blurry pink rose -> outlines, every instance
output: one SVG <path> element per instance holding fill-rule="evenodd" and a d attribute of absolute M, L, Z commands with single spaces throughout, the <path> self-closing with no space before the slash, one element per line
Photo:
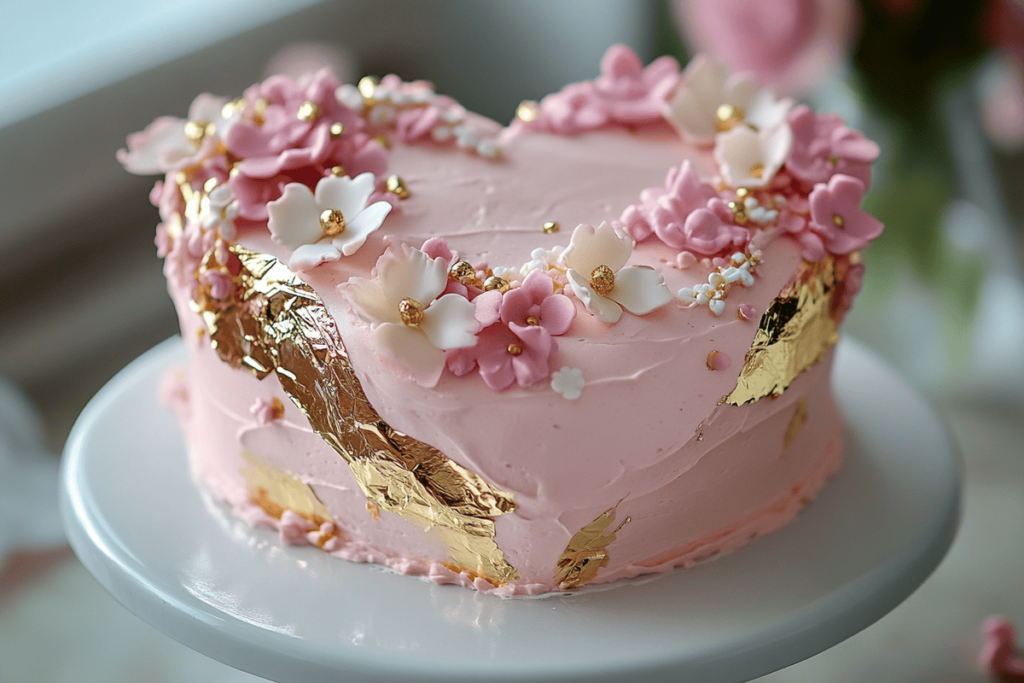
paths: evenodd
<path fill-rule="evenodd" d="M 771 85 L 777 93 L 804 94 L 833 74 L 848 57 L 856 31 L 856 3 L 852 0 L 676 0 L 673 5 L 674 15 L 681 32 L 693 51 L 711 54 L 724 60 L 734 72 L 752 71 L 763 85 Z"/>

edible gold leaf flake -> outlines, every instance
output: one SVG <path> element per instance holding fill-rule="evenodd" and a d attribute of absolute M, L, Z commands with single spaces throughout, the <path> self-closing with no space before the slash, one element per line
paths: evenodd
<path fill-rule="evenodd" d="M 368 500 L 377 508 L 392 512 L 438 538 L 449 549 L 453 567 L 500 585 L 519 578 L 519 572 L 507 562 L 494 540 L 494 517 L 514 511 L 513 495 L 492 487 L 479 476 L 456 464 L 435 448 L 392 429 L 372 407 L 361 388 L 332 317 L 313 290 L 277 259 L 229 244 L 233 282 L 232 294 L 223 300 L 213 299 L 207 286 L 199 286 L 194 307 L 202 317 L 217 355 L 235 368 L 245 368 L 261 380 L 273 371 L 291 400 L 306 415 L 312 428 L 346 461 Z M 199 269 L 219 268 L 211 251 Z"/>
<path fill-rule="evenodd" d="M 832 301 L 836 286 L 836 260 L 831 256 L 815 262 L 804 262 L 794 279 L 782 291 L 764 313 L 752 344 L 745 357 L 745 363 L 735 387 L 723 402 L 733 405 L 740 405 L 767 397 L 779 397 L 798 376 L 818 362 L 838 340 L 838 326 Z"/>
<path fill-rule="evenodd" d="M 608 564 L 607 546 L 615 540 L 617 532 L 627 523 L 632 520 L 628 517 L 614 529 L 605 534 L 615 519 L 618 503 L 574 535 L 557 562 L 554 573 L 554 579 L 561 589 L 573 589 L 578 588 L 594 580 L 599 569 Z"/>
<path fill-rule="evenodd" d="M 798 435 L 808 418 L 808 404 L 806 396 L 802 396 L 798 400 L 796 404 L 794 413 L 791 418 L 784 435 L 784 448 L 788 448 Z"/>
<path fill-rule="evenodd" d="M 242 456 L 251 467 L 241 470 L 246 479 L 249 493 L 252 500 L 271 516 L 279 519 L 285 510 L 291 510 L 318 526 L 331 519 L 330 513 L 324 505 L 317 497 L 311 487 L 295 477 L 271 466 L 249 453 L 243 451 Z"/>

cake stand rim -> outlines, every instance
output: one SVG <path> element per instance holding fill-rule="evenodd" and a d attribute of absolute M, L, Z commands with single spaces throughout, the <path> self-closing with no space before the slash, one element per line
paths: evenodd
<path fill-rule="evenodd" d="M 86 485 L 83 470 L 91 458 L 113 457 L 90 449 L 90 439 L 102 414 L 113 409 L 128 387 L 147 381 L 184 356 L 184 343 L 177 335 L 149 350 L 122 370 L 90 401 L 71 432 L 62 461 L 60 506 L 69 541 L 85 567 L 111 595 L 130 611 L 184 645 L 242 670 L 283 683 L 314 681 L 343 671 L 351 676 L 377 680 L 474 681 L 486 676 L 490 681 L 615 681 L 628 674 L 638 683 L 689 676 L 710 683 L 750 680 L 811 656 L 848 638 L 891 611 L 920 585 L 938 565 L 952 543 L 960 520 L 962 465 L 955 442 L 933 408 L 870 351 L 847 337 L 840 342 L 837 358 L 852 357 L 845 362 L 863 365 L 892 384 L 884 388 L 908 394 L 918 403 L 909 408 L 940 427 L 931 435 L 941 444 L 939 456 L 944 471 L 934 492 L 941 499 L 915 546 L 829 596 L 823 604 L 809 604 L 774 623 L 771 633 L 755 633 L 693 651 L 681 646 L 677 652 L 643 660 L 625 658 L 618 664 L 606 661 L 593 668 L 551 661 L 533 667 L 530 662 L 449 662 L 440 666 L 416 659 L 388 660 L 379 652 L 367 657 L 346 652 L 325 658 L 322 646 L 237 620 L 200 601 L 183 600 L 178 587 L 160 584 L 105 518 L 100 517 L 94 494 Z M 657 591 L 661 583 L 654 581 L 637 585 L 633 590 Z M 540 602 L 479 596 L 506 604 Z M 359 571 L 376 571 L 371 566 L 342 563 Z M 836 390 L 837 400 L 843 403 L 843 386 Z M 470 592 L 458 587 L 442 587 L 450 591 Z M 609 595 L 629 588 L 625 586 L 607 591 Z M 564 598 L 569 605 L 584 596 Z M 767 535 L 766 542 L 785 529 Z M 821 495 L 829 494 L 828 482 Z"/>

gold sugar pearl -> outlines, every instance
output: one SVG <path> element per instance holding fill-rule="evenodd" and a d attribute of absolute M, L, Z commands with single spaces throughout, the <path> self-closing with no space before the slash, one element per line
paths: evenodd
<path fill-rule="evenodd" d="M 832 221 L 835 226 L 841 229 L 845 227 L 845 221 L 843 217 L 838 214 L 833 214 Z"/>
<path fill-rule="evenodd" d="M 458 261 L 451 266 L 449 270 L 449 276 L 459 282 L 467 286 L 480 286 L 481 282 L 476 275 L 475 270 L 471 264 L 465 261 Z"/>
<path fill-rule="evenodd" d="M 539 117 L 541 112 L 539 104 L 534 101 L 527 100 L 520 103 L 517 109 L 516 114 L 517 118 L 525 122 L 531 122 L 535 120 Z"/>
<path fill-rule="evenodd" d="M 385 182 L 385 187 L 386 191 L 395 194 L 398 198 L 403 200 L 409 197 L 410 193 L 402 178 L 396 175 L 392 175 L 387 178 Z"/>
<path fill-rule="evenodd" d="M 391 145 L 389 138 L 384 134 L 373 136 L 373 140 L 385 149 L 389 149 Z"/>
<path fill-rule="evenodd" d="M 315 102 L 309 101 L 304 101 L 299 107 L 297 111 L 297 119 L 304 121 L 312 121 L 319 117 L 321 112 L 320 107 Z"/>
<path fill-rule="evenodd" d="M 235 114 L 244 110 L 246 104 L 244 98 L 238 98 L 228 102 L 222 107 L 221 114 L 222 118 L 230 118 Z"/>
<path fill-rule="evenodd" d="M 507 351 L 510 355 L 517 356 L 521 355 L 523 353 L 523 349 L 519 346 L 515 344 L 508 344 Z"/>
<path fill-rule="evenodd" d="M 340 137 L 344 134 L 345 130 L 344 125 L 340 122 L 336 122 L 330 125 L 329 131 L 331 139 L 336 139 Z"/>
<path fill-rule="evenodd" d="M 540 321 L 536 316 L 527 316 L 526 321 L 527 325 L 536 326 L 534 325 L 539 325 Z"/>
<path fill-rule="evenodd" d="M 741 199 L 745 199 L 749 194 L 748 188 L 741 187 L 736 190 L 737 197 Z"/>
<path fill-rule="evenodd" d="M 423 322 L 425 316 L 424 307 L 417 301 L 407 297 L 402 300 L 399 304 L 399 313 L 403 324 L 409 327 L 416 327 Z"/>
<path fill-rule="evenodd" d="M 590 284 L 594 291 L 603 296 L 608 295 L 614 287 L 615 278 L 614 273 L 607 265 L 599 265 L 591 272 Z"/>
<path fill-rule="evenodd" d="M 748 222 L 749 216 L 746 206 L 743 202 L 733 201 L 729 201 L 727 205 L 732 212 L 733 213 L 734 221 L 737 225 L 743 225 Z"/>
<path fill-rule="evenodd" d="M 833 155 L 829 155 L 827 158 L 828 163 L 833 166 L 837 166 L 839 162 L 839 158 L 837 156 Z"/>
<path fill-rule="evenodd" d="M 186 138 L 192 146 L 198 149 L 208 135 L 215 133 L 216 127 L 211 122 L 200 120 L 188 120 L 184 126 L 184 133 Z"/>
<path fill-rule="evenodd" d="M 335 236 L 342 233 L 345 229 L 345 219 L 341 211 L 337 209 L 327 209 L 321 213 L 319 219 L 322 230 L 328 236 Z"/>
<path fill-rule="evenodd" d="M 331 174 L 336 177 L 341 177 L 347 175 L 347 173 L 343 166 L 339 165 L 331 167 Z"/>
<path fill-rule="evenodd" d="M 371 76 L 365 76 L 359 80 L 357 87 L 360 93 L 365 100 L 372 100 L 374 96 L 375 90 L 378 84 L 378 80 Z"/>
<path fill-rule="evenodd" d="M 745 119 L 745 112 L 741 107 L 730 104 L 722 104 L 716 110 L 716 127 L 719 132 L 724 132 L 730 130 Z"/>
<path fill-rule="evenodd" d="M 558 232 L 560 229 L 560 224 L 554 221 L 550 221 L 544 223 L 542 227 L 542 232 L 545 234 L 550 234 Z"/>
<path fill-rule="evenodd" d="M 763 179 L 765 169 L 763 164 L 757 163 L 751 167 L 750 172 L 751 177 L 758 179 Z"/>
<path fill-rule="evenodd" d="M 502 278 L 495 276 L 490 276 L 484 283 L 482 288 L 486 291 L 497 290 L 503 293 L 508 291 L 511 287 L 509 283 Z"/>

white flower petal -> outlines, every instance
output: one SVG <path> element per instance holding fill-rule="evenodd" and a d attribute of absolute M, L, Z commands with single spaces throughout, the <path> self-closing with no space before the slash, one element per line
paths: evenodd
<path fill-rule="evenodd" d="M 397 306 L 391 305 L 378 282 L 358 277 L 352 277 L 344 284 L 339 287 L 356 312 L 363 320 L 375 324 L 387 322 L 394 323 L 401 323 L 401 318 Z"/>
<path fill-rule="evenodd" d="M 435 386 L 443 371 L 445 363 L 445 356 L 443 351 L 434 346 L 420 330 L 400 324 L 384 323 L 375 329 L 375 342 L 383 355 L 392 358 L 411 373 L 416 382 L 427 387 Z"/>
<path fill-rule="evenodd" d="M 595 268 L 603 264 L 615 272 L 624 266 L 632 252 L 632 241 L 628 236 L 620 236 L 607 222 L 603 222 L 596 230 L 590 226 L 581 224 L 577 227 L 572 236 L 570 245 L 563 254 L 563 260 L 567 267 L 589 277 Z"/>
<path fill-rule="evenodd" d="M 750 103 L 746 113 L 746 121 L 761 131 L 770 130 L 787 121 L 789 113 L 792 108 L 792 100 L 785 98 L 777 101 L 768 90 L 760 90 Z"/>
<path fill-rule="evenodd" d="M 225 98 L 212 95 L 208 93 L 201 93 L 194 99 L 189 108 L 189 120 L 217 124 L 223 117 L 222 113 L 224 105 L 229 101 Z"/>
<path fill-rule="evenodd" d="M 381 224 L 392 208 L 391 204 L 385 201 L 380 201 L 364 209 L 352 220 L 346 222 L 346 226 L 344 231 L 332 239 L 332 243 L 346 256 L 352 255 L 363 245 L 370 234 L 380 228 Z"/>
<path fill-rule="evenodd" d="M 477 342 L 476 334 L 479 330 L 480 324 L 475 315 L 476 306 L 466 298 L 455 294 L 447 294 L 434 302 L 425 311 L 424 319 L 418 327 L 434 346 L 441 349 L 465 348 L 475 346 Z"/>
<path fill-rule="evenodd" d="M 267 204 L 269 218 L 268 227 L 275 241 L 293 251 L 303 245 L 315 243 L 324 236 L 319 220 L 320 210 L 311 191 L 302 183 L 290 183 L 285 186 L 282 197 Z"/>
<path fill-rule="evenodd" d="M 316 202 L 321 211 L 329 209 L 336 209 L 341 211 L 347 222 L 355 217 L 366 207 L 366 203 L 375 188 L 376 181 L 372 173 L 366 172 L 353 179 L 347 176 L 327 176 L 319 181 L 316 188 Z"/>
<path fill-rule="evenodd" d="M 615 274 L 615 285 L 608 296 L 627 310 L 636 315 L 644 315 L 670 302 L 673 298 L 671 293 L 665 285 L 662 275 L 651 268 L 645 267 L 630 267 L 622 269 Z"/>
<path fill-rule="evenodd" d="M 351 84 L 344 84 L 335 90 L 335 98 L 342 104 L 357 111 L 361 111 L 364 101 L 362 95 L 356 86 Z"/>
<path fill-rule="evenodd" d="M 792 131 L 788 123 L 784 123 L 770 130 L 757 132 L 746 126 L 738 126 L 727 132 L 717 136 L 714 155 L 727 182 L 734 187 L 760 187 L 768 184 L 784 163 L 792 147 L 793 139 Z"/>
<path fill-rule="evenodd" d="M 717 316 L 721 315 L 724 310 L 724 301 L 720 299 L 716 299 L 709 302 L 709 309 L 711 313 Z"/>
<path fill-rule="evenodd" d="M 588 281 L 572 270 L 568 270 L 567 275 L 570 286 L 575 294 L 584 304 L 588 311 L 592 313 L 600 320 L 607 323 L 616 323 L 621 316 L 622 308 L 614 301 L 599 294 L 590 288 Z"/>
<path fill-rule="evenodd" d="M 756 102 L 762 91 L 754 75 L 748 72 L 742 72 L 725 77 L 721 102 L 742 108 L 745 114 L 745 120 L 749 120 L 749 116 L 752 108 Z"/>
<path fill-rule="evenodd" d="M 295 249 L 288 263 L 288 267 L 293 271 L 303 271 L 308 270 L 326 262 L 336 261 L 340 259 L 341 254 L 334 246 L 327 242 L 302 245 Z"/>
<path fill-rule="evenodd" d="M 398 248 L 389 248 L 378 262 L 378 279 L 390 303 L 396 306 L 405 298 L 411 298 L 426 307 L 443 292 L 447 284 L 447 265 L 443 259 L 431 259 L 422 251 L 402 246 Z"/>
<path fill-rule="evenodd" d="M 185 121 L 176 117 L 165 116 L 156 119 L 141 132 L 130 135 L 127 140 L 128 150 L 118 150 L 117 158 L 130 173 L 142 175 L 156 174 L 168 171 L 172 163 L 195 152 L 184 134 Z"/>

